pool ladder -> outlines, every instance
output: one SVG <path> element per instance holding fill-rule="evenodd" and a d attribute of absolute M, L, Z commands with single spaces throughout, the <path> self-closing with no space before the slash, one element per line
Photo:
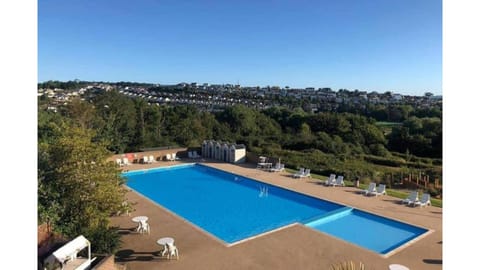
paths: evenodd
<path fill-rule="evenodd" d="M 260 191 L 259 197 L 268 197 L 268 186 L 261 186 L 259 187 Z"/>

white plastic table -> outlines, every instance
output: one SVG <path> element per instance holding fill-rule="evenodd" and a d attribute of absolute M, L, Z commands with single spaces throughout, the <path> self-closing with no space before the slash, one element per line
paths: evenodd
<path fill-rule="evenodd" d="M 390 264 L 389 267 L 390 270 L 409 270 L 409 268 L 405 266 L 398 264 Z"/>
<path fill-rule="evenodd" d="M 142 227 L 141 224 L 142 221 L 146 221 L 145 222 L 149 219 L 148 218 L 147 216 L 137 216 L 133 218 L 132 217 L 132 221 L 138 223 L 138 228 L 137 226 L 136 230 L 138 233 Z"/>
<path fill-rule="evenodd" d="M 163 246 L 164 248 L 162 252 L 162 256 L 164 256 L 168 249 L 167 248 L 167 244 L 174 244 L 174 239 L 170 237 L 165 237 L 157 240 L 157 244 Z"/>

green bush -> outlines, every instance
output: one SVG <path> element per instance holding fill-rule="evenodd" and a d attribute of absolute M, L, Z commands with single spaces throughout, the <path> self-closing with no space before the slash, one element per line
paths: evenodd
<path fill-rule="evenodd" d="M 437 197 L 437 196 L 442 194 L 442 190 L 441 189 L 437 189 L 433 187 L 428 187 L 426 191 L 425 192 L 430 194 L 432 198 L 433 197 Z"/>
<path fill-rule="evenodd" d="M 93 253 L 102 254 L 113 254 L 119 248 L 121 244 L 120 235 L 118 232 L 118 228 L 112 227 L 108 228 L 104 227 L 99 227 L 95 229 L 85 232 L 85 237 L 90 240 L 91 244 L 91 248 Z"/>
<path fill-rule="evenodd" d="M 365 155 L 364 157 L 365 161 L 380 165 L 388 166 L 393 167 L 400 167 L 405 165 L 406 163 L 403 159 L 397 158 L 385 158 L 377 156 L 369 155 Z"/>
<path fill-rule="evenodd" d="M 357 264 L 352 261 L 345 261 L 347 262 L 336 263 L 338 264 L 331 265 L 331 270 L 365 270 L 365 266 L 364 264 L 360 262 L 357 268 Z"/>

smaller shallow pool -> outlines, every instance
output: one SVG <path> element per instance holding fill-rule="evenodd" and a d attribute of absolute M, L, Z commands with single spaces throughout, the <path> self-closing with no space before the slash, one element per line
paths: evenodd
<path fill-rule="evenodd" d="M 327 216 L 305 224 L 307 226 L 326 233 L 352 243 L 384 255 L 424 233 L 428 230 L 379 216 L 348 207 L 336 210 Z"/>

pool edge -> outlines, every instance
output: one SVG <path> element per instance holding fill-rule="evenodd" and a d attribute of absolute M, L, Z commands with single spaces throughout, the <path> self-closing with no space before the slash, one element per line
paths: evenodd
<path fill-rule="evenodd" d="M 192 225 L 197 231 L 202 232 L 209 237 L 227 247 L 231 247 L 266 235 L 297 225 L 301 225 L 315 231 L 344 242 L 364 250 L 371 252 L 384 258 L 387 258 L 395 254 L 435 232 L 435 230 L 431 229 L 395 218 L 366 210 L 333 200 L 328 200 L 306 193 L 289 188 L 264 181 L 252 175 L 243 175 L 210 165 L 196 162 L 190 162 L 192 163 L 179 164 L 175 165 L 130 171 L 129 172 L 143 172 L 159 170 L 175 167 L 185 167 L 198 165 L 228 173 L 240 177 L 244 177 L 262 183 L 283 189 L 320 200 L 326 201 L 335 204 L 345 207 L 347 207 L 373 215 L 392 220 L 412 226 L 413 226 L 427 230 L 420 235 L 408 241 L 394 249 L 384 254 L 377 252 L 327 233 L 313 228 L 306 225 L 306 223 L 296 222 L 271 230 L 231 243 L 226 242 L 179 215 L 173 212 L 145 196 L 136 190 L 124 184 L 127 190 L 133 191 L 138 195 L 143 198 L 176 217 L 188 224 Z"/>

